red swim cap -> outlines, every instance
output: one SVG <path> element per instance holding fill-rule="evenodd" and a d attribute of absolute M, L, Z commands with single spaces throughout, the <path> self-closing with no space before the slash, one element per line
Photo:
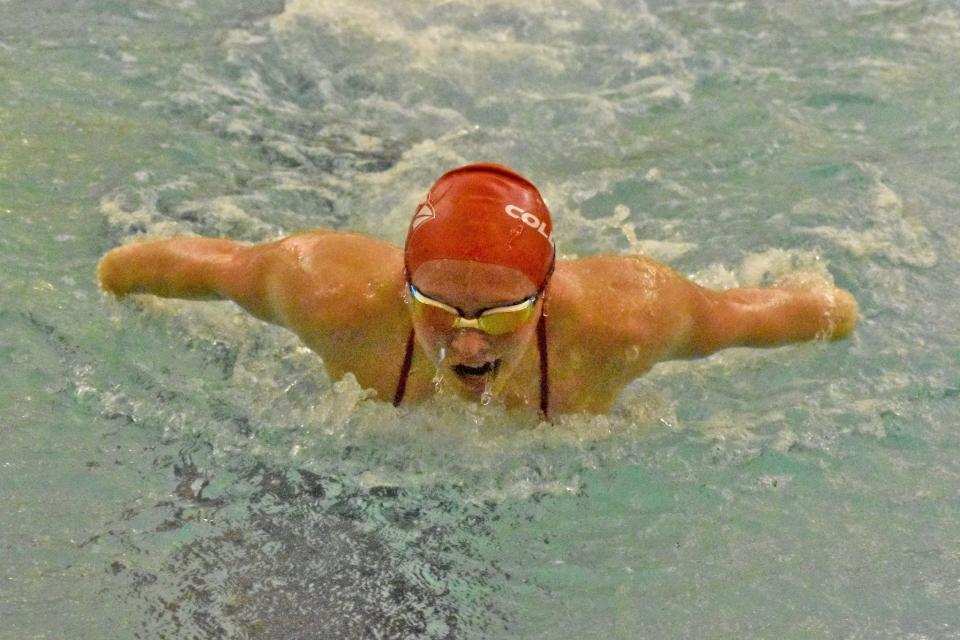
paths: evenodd
<path fill-rule="evenodd" d="M 524 273 L 535 286 L 543 286 L 553 267 L 554 251 L 551 216 L 536 187 L 526 179 L 507 167 L 499 164 L 484 163 L 468 165 L 451 170 L 438 179 L 417 209 L 409 227 L 405 249 L 406 268 L 410 278 L 424 262 L 440 259 L 456 259 L 507 266 Z"/>

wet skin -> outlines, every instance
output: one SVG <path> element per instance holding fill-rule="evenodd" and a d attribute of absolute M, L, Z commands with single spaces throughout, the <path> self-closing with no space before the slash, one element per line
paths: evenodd
<path fill-rule="evenodd" d="M 438 377 L 454 379 L 459 394 L 478 400 L 485 392 L 496 395 L 502 390 L 497 383 L 510 378 L 531 343 L 542 306 L 542 299 L 538 299 L 531 318 L 514 332 L 494 336 L 475 328 L 452 328 L 427 322 L 413 314 L 411 318 L 419 346 L 436 365 Z M 473 318 L 484 310 L 513 304 L 536 294 L 538 288 L 521 272 L 504 266 L 455 260 L 436 260 L 422 264 L 411 279 L 416 288 L 431 298 L 463 311 L 464 317 Z"/>
<path fill-rule="evenodd" d="M 771 347 L 815 339 L 841 339 L 851 334 L 858 320 L 858 307 L 850 293 L 822 282 L 784 281 L 781 286 L 711 291 L 682 278 L 665 265 L 641 256 L 602 256 L 559 262 L 532 319 L 512 333 L 493 337 L 475 329 L 441 329 L 418 322 L 412 313 L 400 248 L 367 236 L 327 231 L 310 231 L 260 245 L 246 245 L 222 239 L 182 238 L 130 244 L 110 251 L 97 267 L 102 288 L 119 297 L 137 293 L 179 298 L 232 300 L 256 317 L 288 328 L 319 355 L 333 380 L 351 372 L 362 386 L 375 390 L 379 399 L 393 399 L 410 330 L 415 329 L 416 343 L 404 402 L 418 402 L 436 394 L 438 373 L 445 383 L 441 387 L 474 401 L 489 389 L 508 407 L 536 412 L 540 390 L 539 357 L 536 342 L 536 319 L 543 308 L 547 327 L 551 413 L 607 412 L 625 386 L 663 360 L 703 357 L 724 348 L 736 346 Z M 484 308 L 513 303 L 535 292 L 537 287 L 521 273 L 502 266 L 458 261 L 435 261 L 420 266 L 412 282 L 425 294 L 464 311 L 467 317 Z"/>

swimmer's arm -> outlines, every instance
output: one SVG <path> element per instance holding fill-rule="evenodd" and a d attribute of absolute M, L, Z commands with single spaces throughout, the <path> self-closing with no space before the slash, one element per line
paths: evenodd
<path fill-rule="evenodd" d="M 687 295 L 691 317 L 686 338 L 681 344 L 679 357 L 702 357 L 727 347 L 773 347 L 816 339 L 837 340 L 850 336 L 857 323 L 859 313 L 857 303 L 848 291 L 828 286 L 816 288 L 798 288 L 787 286 L 777 286 L 769 288 L 740 288 L 717 292 L 687 282 L 688 291 Z"/>
<path fill-rule="evenodd" d="M 234 300 L 254 315 L 264 320 L 274 322 L 278 319 L 270 303 L 268 282 L 271 274 L 281 266 L 282 257 L 276 249 L 276 243 L 250 246 L 224 239 L 188 237 L 177 237 L 170 239 L 130 244 L 110 250 L 98 264 L 97 272 L 100 284 L 103 289 L 119 298 L 132 294 L 149 294 L 162 297 L 201 300 Z"/>
<path fill-rule="evenodd" d="M 188 237 L 179 237 L 163 240 L 128 244 L 109 251 L 100 261 L 97 268 L 98 279 L 103 289 L 119 298 L 132 294 L 146 293 L 163 297 L 194 299 L 218 299 L 223 297 L 222 282 L 231 263 L 242 246 L 231 240 Z"/>
<path fill-rule="evenodd" d="M 290 328 L 298 332 L 322 332 L 333 326 L 342 327 L 351 322 L 357 323 L 367 305 L 376 303 L 380 297 L 394 301 L 402 286 L 402 250 L 377 239 L 355 234 L 316 230 L 261 244 L 247 245 L 228 240 L 186 237 L 127 245 L 108 252 L 97 267 L 102 288 L 118 297 L 139 293 L 187 299 L 232 300 L 259 319 Z"/>

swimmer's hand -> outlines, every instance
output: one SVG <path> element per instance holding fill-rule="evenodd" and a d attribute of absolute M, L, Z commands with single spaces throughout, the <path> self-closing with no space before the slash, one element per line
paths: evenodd
<path fill-rule="evenodd" d="M 859 306 L 852 294 L 847 290 L 836 288 L 833 293 L 832 307 L 829 312 L 831 321 L 833 325 L 833 331 L 826 337 L 832 340 L 847 338 L 853 331 L 859 322 Z"/>
<path fill-rule="evenodd" d="M 818 333 L 817 338 L 829 340 L 840 340 L 850 336 L 859 322 L 859 304 L 849 291 L 837 287 L 820 273 L 810 272 L 796 272 L 781 276 L 774 283 L 774 288 L 808 292 L 821 300 L 824 328 Z"/>

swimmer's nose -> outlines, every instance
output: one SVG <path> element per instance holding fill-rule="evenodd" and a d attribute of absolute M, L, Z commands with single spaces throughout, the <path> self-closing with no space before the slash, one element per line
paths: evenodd
<path fill-rule="evenodd" d="M 457 332 L 450 344 L 450 349 L 456 357 L 458 361 L 467 364 L 478 364 L 487 360 L 491 346 L 487 336 L 483 332 L 472 329 L 466 329 Z"/>

